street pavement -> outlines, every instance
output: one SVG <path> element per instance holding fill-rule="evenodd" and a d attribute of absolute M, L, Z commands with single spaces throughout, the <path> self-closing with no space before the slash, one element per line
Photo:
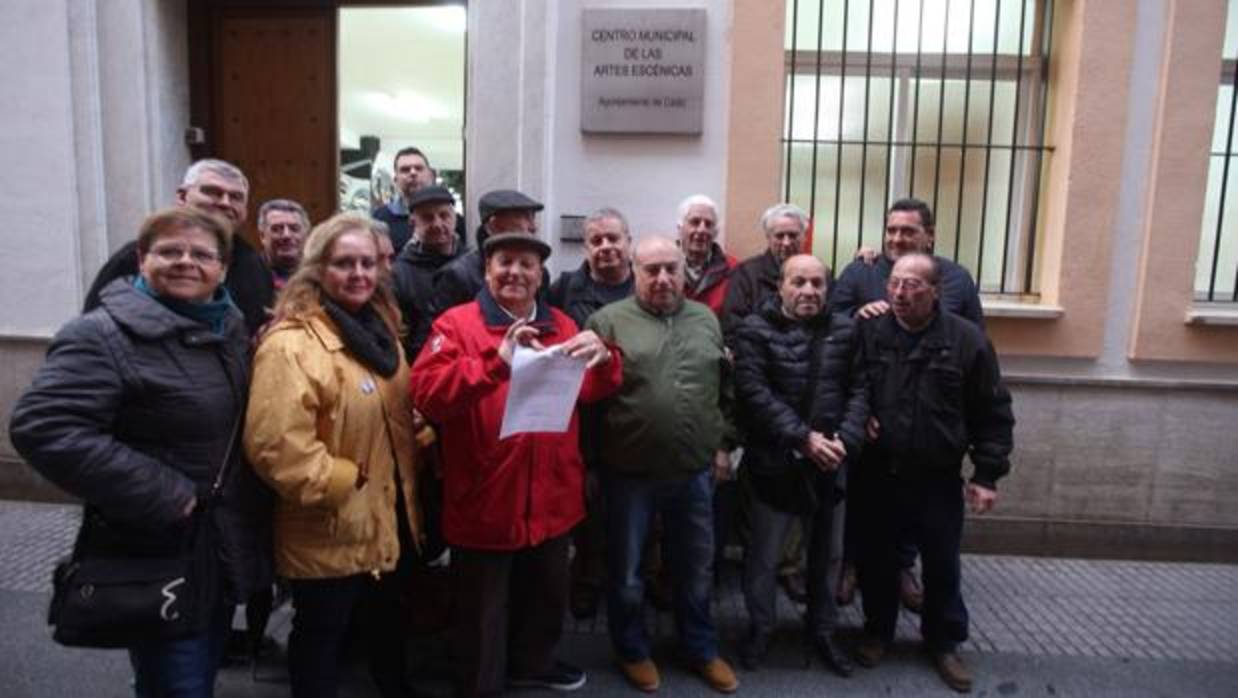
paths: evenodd
<path fill-rule="evenodd" d="M 964 556 L 964 595 L 971 613 L 971 639 L 960 650 L 976 675 L 975 696 L 1238 696 L 1238 566 L 989 556 Z M 0 500 L 0 698 L 133 696 L 125 652 L 66 649 L 53 644 L 45 619 L 52 564 L 69 551 L 79 515 L 76 507 Z M 894 649 L 878 669 L 859 669 L 851 679 L 836 678 L 814 659 L 806 668 L 797 630 L 799 608 L 780 596 L 780 631 L 771 655 L 759 672 L 741 672 L 741 695 L 783 698 L 831 695 L 880 696 L 955 696 L 942 685 L 918 647 L 917 616 L 903 612 Z M 636 696 L 613 667 L 603 616 L 587 621 L 566 620 L 560 656 L 583 667 L 590 675 L 583 696 Z M 664 672 L 660 696 L 710 696 L 715 695 L 676 659 L 672 617 L 650 611 L 649 623 L 655 638 L 655 658 Z M 220 673 L 217 697 L 260 698 L 289 695 L 279 656 L 257 667 L 257 680 L 250 666 L 227 667 Z M 732 658 L 746 624 L 735 565 L 723 569 L 714 608 L 726 655 Z M 361 666 L 351 666 L 341 696 L 376 696 Z M 848 643 L 856 637 L 861 621 L 858 607 L 843 609 L 839 632 Z M 286 606 L 275 613 L 269 631 L 280 641 L 285 641 L 292 615 Z M 449 695 L 447 684 L 428 680 L 417 685 L 427 695 Z"/>

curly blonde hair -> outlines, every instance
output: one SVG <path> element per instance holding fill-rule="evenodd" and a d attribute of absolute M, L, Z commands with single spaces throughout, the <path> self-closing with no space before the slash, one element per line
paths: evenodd
<path fill-rule="evenodd" d="M 322 277 L 335 242 L 346 233 L 361 232 L 372 236 L 377 251 L 379 244 L 378 235 L 382 234 L 377 222 L 367 216 L 357 213 L 349 212 L 337 214 L 314 227 L 307 239 L 301 263 L 282 289 L 275 307 L 273 324 L 286 319 L 304 319 L 321 311 L 323 294 Z M 380 263 L 377 287 L 369 302 L 391 331 L 393 337 L 400 337 L 402 332 L 400 313 L 392 290 L 389 271 Z"/>

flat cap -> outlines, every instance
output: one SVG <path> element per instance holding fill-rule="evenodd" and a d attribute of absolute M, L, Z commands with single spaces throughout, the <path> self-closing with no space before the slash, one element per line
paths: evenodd
<path fill-rule="evenodd" d="M 521 210 L 540 211 L 544 208 L 543 204 L 518 191 L 512 190 L 494 190 L 483 195 L 478 203 L 481 221 L 485 222 L 489 217 L 500 211 L 509 210 Z"/>
<path fill-rule="evenodd" d="M 543 261 L 550 256 L 552 250 L 549 245 L 532 234 L 512 232 L 491 235 L 484 240 L 483 247 L 484 258 L 488 259 L 496 250 L 503 248 L 521 248 L 536 252 Z"/>
<path fill-rule="evenodd" d="M 410 199 L 408 203 L 409 210 L 413 210 L 421 205 L 431 203 L 444 203 L 455 204 L 455 198 L 447 188 L 436 185 L 424 187 L 416 191 Z"/>

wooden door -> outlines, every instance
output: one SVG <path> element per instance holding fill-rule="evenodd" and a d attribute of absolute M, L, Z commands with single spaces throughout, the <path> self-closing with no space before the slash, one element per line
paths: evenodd
<path fill-rule="evenodd" d="M 262 202 L 274 198 L 290 198 L 303 204 L 316 224 L 337 210 L 338 186 L 336 43 L 336 10 L 332 7 L 305 9 L 255 8 L 218 8 L 213 17 L 210 45 L 210 85 L 209 143 L 211 154 L 237 164 L 246 174 L 250 183 L 250 220 L 244 234 L 255 242 L 257 211 Z"/>

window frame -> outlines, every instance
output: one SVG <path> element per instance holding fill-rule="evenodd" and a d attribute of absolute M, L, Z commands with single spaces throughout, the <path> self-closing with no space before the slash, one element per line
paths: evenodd
<path fill-rule="evenodd" d="M 1019 31 L 1019 53 L 974 53 L 970 37 L 967 52 L 926 52 L 918 45 L 915 51 L 899 51 L 897 43 L 888 51 L 802 49 L 794 44 L 799 0 L 787 0 L 794 4 L 787 30 L 792 33 L 792 47 L 784 47 L 784 103 L 786 110 L 780 142 L 783 199 L 790 200 L 794 187 L 792 168 L 794 146 L 889 148 L 883 207 L 914 189 L 914 159 L 924 150 L 934 151 L 937 164 L 931 196 L 915 191 L 937 211 L 941 179 L 940 166 L 942 152 L 952 148 L 961 155 L 986 148 L 986 167 L 992 151 L 1010 151 L 1007 212 L 1002 231 L 1002 247 L 988 245 L 982 220 L 975 258 L 958 260 L 965 229 L 960 209 L 966 187 L 960 181 L 954 208 L 941 207 L 955 212 L 952 249 L 935 250 L 973 270 L 982 293 L 993 298 L 1038 302 L 1040 291 L 1037 226 L 1042 202 L 1040 195 L 1047 168 L 1045 155 L 1054 152 L 1048 140 L 1049 71 L 1052 52 L 1052 26 L 1056 0 L 1033 0 L 1031 11 L 1022 13 L 1020 21 L 1032 21 L 1031 34 Z M 817 133 L 820 112 L 829 109 L 845 113 L 848 99 L 803 107 L 816 110 L 813 138 L 797 137 L 794 80 L 818 75 L 839 78 L 842 91 L 848 78 L 857 77 L 892 85 L 888 139 L 868 138 L 870 119 L 864 123 L 861 139 L 841 138 L 842 122 L 833 134 Z M 965 127 L 961 142 L 952 143 L 941 140 L 943 106 L 938 105 L 938 134 L 926 134 L 912 113 L 919 104 L 918 84 L 937 83 L 943 91 L 949 80 L 966 83 L 966 118 L 970 121 L 974 108 L 969 99 L 982 90 L 990 96 L 989 133 L 973 139 L 974 126 Z M 992 100 L 997 85 L 1013 84 L 1015 93 L 1009 143 L 994 143 Z M 817 192 L 821 169 L 815 166 L 807 180 L 800 176 L 801 186 L 809 188 L 809 215 L 817 220 Z M 836 195 L 830 229 L 832 263 L 838 263 L 839 199 Z M 995 282 L 983 277 L 986 257 L 1002 254 L 1002 270 Z M 863 243 L 869 208 L 862 192 L 858 239 Z M 990 196 L 986 185 L 983 206 L 987 208 Z M 823 94 L 818 84 L 810 95 Z M 944 105 L 944 91 L 938 97 Z"/>

